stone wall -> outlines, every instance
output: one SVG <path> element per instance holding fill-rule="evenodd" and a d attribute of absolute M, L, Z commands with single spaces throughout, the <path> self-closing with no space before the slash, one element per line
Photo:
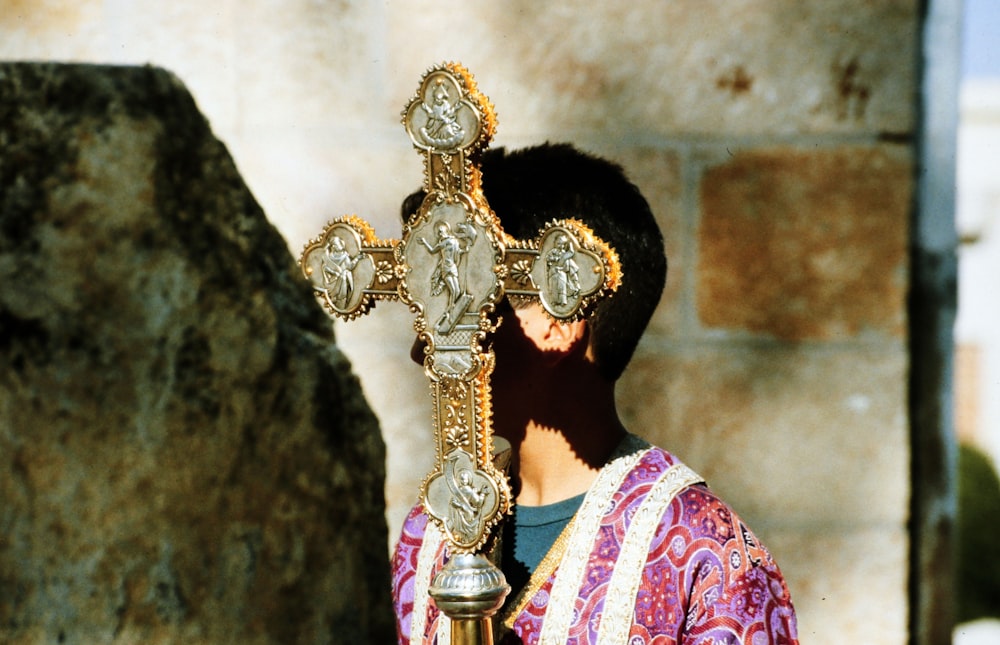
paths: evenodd
<path fill-rule="evenodd" d="M 181 83 L 159 69 L 0 63 L 0 450 L 0 643 L 384 643 L 392 640 L 383 495 L 384 449 L 375 418 L 279 233 L 270 225 Z"/>
<path fill-rule="evenodd" d="M 382 236 L 398 235 L 398 200 L 420 182 L 420 163 L 397 119 L 426 67 L 448 59 L 463 62 L 498 108 L 498 146 L 566 139 L 620 161 L 651 200 L 664 228 L 671 265 L 667 291 L 651 330 L 620 389 L 621 405 L 630 428 L 679 454 L 737 507 L 778 557 L 798 607 L 802 640 L 812 644 L 907 642 L 909 477 L 907 252 L 915 189 L 922 3 L 915 0 L 643 0 L 625 3 L 529 2 L 323 2 L 312 0 L 199 3 L 84 3 L 49 0 L 0 16 L 0 56 L 155 62 L 172 68 L 188 82 L 270 216 L 295 252 L 332 217 L 353 212 L 372 220 Z M 400 306 L 382 305 L 366 318 L 337 328 L 341 346 L 354 362 L 386 435 L 389 532 L 394 534 L 430 462 L 428 397 L 420 369 L 407 363 L 411 317 Z"/>

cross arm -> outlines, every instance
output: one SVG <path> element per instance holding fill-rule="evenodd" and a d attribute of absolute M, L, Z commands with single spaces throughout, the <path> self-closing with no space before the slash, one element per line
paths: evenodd
<path fill-rule="evenodd" d="M 523 241 L 508 239 L 503 272 L 505 293 L 508 297 L 537 299 L 548 314 L 558 320 L 575 320 L 583 317 L 588 309 L 598 301 L 614 292 L 620 286 L 622 275 L 617 253 L 586 226 L 577 220 L 565 219 L 551 222 L 532 240 Z"/>
<path fill-rule="evenodd" d="M 313 286 L 314 293 L 330 314 L 349 320 L 368 312 L 377 300 L 384 299 L 394 300 L 399 298 L 400 281 L 404 273 L 400 257 L 398 240 L 379 240 L 368 223 L 353 215 L 339 218 L 327 224 L 322 233 L 306 245 L 300 258 L 300 267 Z"/>

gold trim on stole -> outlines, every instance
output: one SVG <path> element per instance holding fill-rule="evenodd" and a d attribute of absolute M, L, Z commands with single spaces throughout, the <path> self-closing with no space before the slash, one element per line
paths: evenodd
<path fill-rule="evenodd" d="M 562 530 L 550 549 L 531 575 L 528 582 L 521 590 L 508 610 L 503 617 L 501 636 L 507 632 L 512 630 L 516 619 L 555 571 L 561 562 L 568 546 L 569 538 L 576 515 Z"/>

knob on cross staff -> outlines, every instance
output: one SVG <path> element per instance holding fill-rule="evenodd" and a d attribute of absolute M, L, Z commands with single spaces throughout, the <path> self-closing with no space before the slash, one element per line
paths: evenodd
<path fill-rule="evenodd" d="M 493 643 L 490 619 L 503 602 L 509 589 L 500 570 L 483 555 L 496 526 L 512 506 L 511 493 L 505 474 L 494 464 L 489 381 L 495 359 L 488 340 L 497 327 L 496 306 L 506 294 L 537 299 L 549 315 L 560 320 L 579 319 L 590 305 L 619 286 L 621 273 L 616 253 L 582 224 L 571 219 L 551 222 L 534 240 L 516 240 L 506 235 L 483 197 L 478 159 L 492 137 L 497 123 L 489 100 L 478 91 L 470 73 L 457 63 L 446 63 L 426 71 L 417 92 L 402 113 L 406 130 L 425 162 L 423 203 L 405 222 L 400 240 L 379 240 L 366 222 L 352 215 L 333 221 L 305 247 L 299 263 L 318 297 L 331 314 L 348 320 L 367 312 L 378 299 L 402 300 L 416 316 L 414 327 L 425 346 L 424 367 L 432 388 L 435 465 L 420 489 L 422 506 L 447 543 L 451 556 L 445 568 L 436 576 L 429 590 L 434 601 L 450 619 L 452 644 Z"/>

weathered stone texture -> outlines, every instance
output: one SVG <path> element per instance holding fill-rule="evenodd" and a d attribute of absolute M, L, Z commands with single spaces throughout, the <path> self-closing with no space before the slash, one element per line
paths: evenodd
<path fill-rule="evenodd" d="M 106 13 L 100 3 L 65 0 L 4 0 L 0 5 L 0 59 L 18 58 L 24 60 L 37 60 L 51 56 L 51 44 L 54 39 L 60 42 L 60 56 L 64 59 L 86 58 L 107 46 L 107 36 L 102 23 Z"/>
<path fill-rule="evenodd" d="M 376 424 L 345 359 L 334 344 L 330 324 L 301 280 L 283 240 L 266 219 L 186 91 L 174 77 L 158 69 L 16 64 L 0 64 L 0 392 L 0 643 L 306 643 L 391 641 L 383 493 L 384 448 Z"/>
<path fill-rule="evenodd" d="M 762 334 L 789 340 L 842 340 L 868 334 L 900 338 L 905 334 L 905 298 L 908 281 L 908 226 L 912 187 L 910 151 L 893 146 L 847 147 L 810 151 L 778 148 L 737 152 L 730 160 L 707 168 L 701 179 L 697 304 L 700 321 L 707 327 Z"/>
<path fill-rule="evenodd" d="M 475 70 L 486 87 L 504 88 L 505 95 L 491 95 L 500 108 L 506 133 L 545 132 L 593 133 L 612 138 L 631 131 L 670 136 L 677 133 L 726 134 L 864 132 L 908 132 L 913 125 L 914 65 L 900 61 L 914 61 L 918 5 L 914 0 L 861 1 L 857 0 L 713 0 L 695 3 L 675 2 L 580 3 L 567 0 L 516 5 L 476 2 L 468 12 L 431 0 L 420 0 L 389 14 L 392 82 L 403 84 L 392 93 L 411 92 L 408 79 L 417 78 L 428 60 L 458 58 Z M 414 35 L 419 35 L 425 58 L 413 57 Z"/>
<path fill-rule="evenodd" d="M 768 532 L 767 546 L 779 563 L 796 605 L 800 641 L 803 645 L 886 644 L 904 644 L 910 642 L 907 627 L 908 612 L 906 595 L 909 542 L 905 525 L 884 525 L 856 524 L 847 527 L 816 522 L 811 529 L 777 531 L 767 525 L 755 529 Z"/>
<path fill-rule="evenodd" d="M 670 447 L 753 524 L 805 527 L 813 523 L 820 499 L 825 523 L 846 527 L 856 524 L 902 524 L 906 519 L 909 488 L 907 484 L 906 419 L 900 411 L 906 398 L 905 379 L 907 366 L 903 347 L 863 347 L 843 348 L 758 345 L 732 342 L 679 348 L 669 352 L 641 352 L 624 376 L 621 389 L 642 394 L 619 397 L 623 420 L 656 444 Z M 783 483 L 796 482 L 792 492 Z"/>
<path fill-rule="evenodd" d="M 356 62 L 370 59 L 369 36 L 363 27 L 373 8 L 369 2 L 317 2 L 313 0 L 263 0 L 253 3 L 236 5 L 235 39 L 240 45 L 237 66 L 240 89 L 252 106 L 245 114 L 248 127 L 285 126 L 288 113 L 297 113 L 297 127 L 329 127 L 356 132 L 365 128 L 375 115 L 388 108 L 382 97 L 380 85 L 369 80 L 370 71 Z M 297 73 L 262 77 L 258 70 L 275 66 Z M 304 83 L 298 77 L 299 73 L 307 74 L 311 81 Z M 330 105 L 338 105 L 335 115 L 330 112 Z M 267 30 L 259 30 L 257 25 L 270 25 Z M 390 113 L 398 111 L 400 106 L 392 105 Z"/>

